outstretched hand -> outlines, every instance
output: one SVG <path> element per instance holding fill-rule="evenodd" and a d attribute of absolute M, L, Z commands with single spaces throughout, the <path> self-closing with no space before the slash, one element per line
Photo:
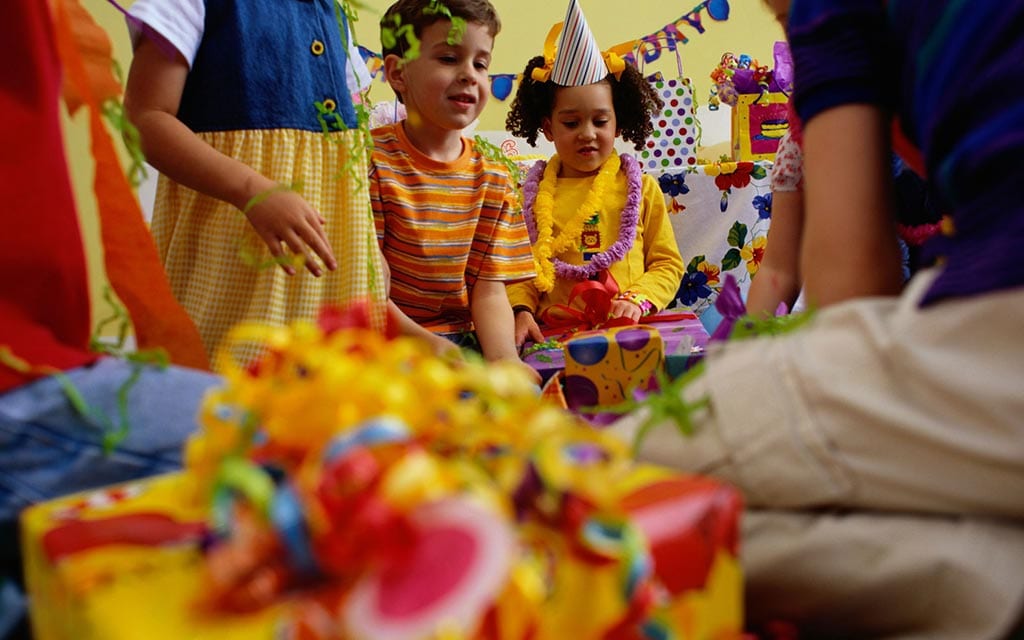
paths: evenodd
<path fill-rule="evenodd" d="M 286 273 L 293 276 L 296 270 L 287 259 L 287 253 L 303 257 L 306 269 L 319 278 L 323 273 L 323 269 L 316 259 L 317 257 L 329 271 L 336 269 L 337 265 L 324 228 L 326 220 L 298 194 L 290 190 L 283 189 L 273 191 L 248 208 L 245 214 L 256 232 L 268 247 L 272 256 L 281 264 Z"/>

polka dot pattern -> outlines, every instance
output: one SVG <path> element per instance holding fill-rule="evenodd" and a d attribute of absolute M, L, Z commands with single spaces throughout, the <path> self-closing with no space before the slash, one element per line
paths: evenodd
<path fill-rule="evenodd" d="M 697 127 L 692 87 L 688 78 L 660 79 L 652 81 L 652 85 L 664 102 L 665 108 L 652 119 L 653 131 L 639 155 L 638 159 L 645 171 L 662 171 L 683 168 L 696 165 Z"/>
<path fill-rule="evenodd" d="M 646 385 L 655 373 L 664 366 L 664 344 L 657 329 L 649 326 L 636 325 L 581 332 L 569 339 L 563 347 L 566 355 L 564 386 L 566 400 L 570 409 L 582 409 L 588 407 L 613 405 L 628 398 L 632 389 Z"/>

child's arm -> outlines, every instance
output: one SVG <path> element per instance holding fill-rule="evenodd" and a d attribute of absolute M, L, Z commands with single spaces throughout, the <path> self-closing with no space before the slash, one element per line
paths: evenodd
<path fill-rule="evenodd" d="M 616 300 L 611 312 L 612 317 L 625 316 L 638 320 L 643 311 L 630 294 L 635 294 L 649 301 L 655 310 L 665 308 L 672 300 L 679 287 L 684 272 L 684 268 L 677 241 L 669 219 L 664 196 L 657 182 L 650 175 L 643 175 L 643 194 L 640 213 L 643 234 L 634 241 L 642 244 L 644 260 L 644 273 L 623 292 L 622 299 Z"/>
<path fill-rule="evenodd" d="M 178 119 L 177 114 L 189 69 L 187 62 L 180 54 L 170 60 L 149 38 L 143 38 L 136 49 L 129 74 L 124 104 L 129 117 L 139 132 L 143 151 L 151 164 L 169 178 L 191 189 L 229 203 L 243 211 L 274 257 L 283 258 L 287 249 L 296 255 L 305 256 L 306 268 L 315 275 L 321 275 L 321 268 L 313 259 L 313 253 L 332 271 L 337 265 L 323 228 L 324 219 L 297 193 L 279 188 L 277 184 L 236 159 L 226 156 L 207 144 Z M 263 194 L 267 197 L 246 212 L 246 207 L 254 197 Z M 294 273 L 294 268 L 287 264 L 282 264 L 287 273 Z"/>
<path fill-rule="evenodd" d="M 750 286 L 746 305 L 748 313 L 755 316 L 762 315 L 772 316 L 781 301 L 791 309 L 799 294 L 801 283 L 799 268 L 800 240 L 803 224 L 803 191 L 775 191 L 773 193 L 772 208 L 772 219 L 768 234 L 768 242 L 762 262 Z"/>
<path fill-rule="evenodd" d="M 509 360 L 521 363 L 515 341 L 515 321 L 506 291 L 504 281 L 477 279 L 470 292 L 470 312 L 484 357 L 489 361 Z M 528 370 L 536 382 L 540 384 L 540 378 L 536 371 L 524 364 L 524 369 Z"/>
<path fill-rule="evenodd" d="M 880 109 L 866 105 L 852 104 L 828 109 L 813 118 L 804 128 L 805 221 L 801 260 L 808 303 L 820 307 L 857 297 L 898 294 L 902 286 L 901 259 L 892 215 L 888 185 L 891 178 L 887 121 Z"/>
<path fill-rule="evenodd" d="M 417 337 L 427 342 L 431 347 L 435 354 L 445 356 L 460 358 L 461 353 L 457 345 L 440 335 L 434 333 L 423 327 L 406 315 L 390 298 L 387 303 L 389 315 L 395 318 L 401 335 Z"/>

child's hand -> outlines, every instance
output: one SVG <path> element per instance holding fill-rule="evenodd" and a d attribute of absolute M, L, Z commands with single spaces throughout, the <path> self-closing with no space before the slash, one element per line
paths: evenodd
<path fill-rule="evenodd" d="M 642 310 L 639 305 L 631 301 L 621 299 L 617 299 L 612 301 L 609 313 L 609 318 L 617 318 L 621 317 L 628 318 L 637 323 L 642 316 Z"/>
<path fill-rule="evenodd" d="M 540 373 L 530 365 L 526 363 L 521 361 L 517 361 L 518 365 L 524 368 L 524 371 L 526 371 L 529 378 L 537 387 L 541 387 L 543 382 Z"/>
<path fill-rule="evenodd" d="M 528 338 L 535 342 L 544 342 L 545 338 L 538 325 L 532 313 L 528 311 L 519 311 L 515 316 L 515 341 L 516 347 L 521 347 Z"/>
<path fill-rule="evenodd" d="M 429 332 L 427 332 L 425 336 L 435 354 L 439 357 L 452 361 L 460 361 L 464 359 L 461 350 L 455 343 L 440 335 Z"/>
<path fill-rule="evenodd" d="M 274 258 L 282 261 L 282 268 L 290 275 L 295 275 L 295 268 L 283 260 L 286 256 L 286 249 L 295 255 L 305 256 L 305 267 L 317 278 L 323 274 L 322 268 L 314 259 L 313 254 L 321 259 L 328 270 L 335 270 L 337 264 L 324 230 L 325 219 L 298 194 L 287 189 L 273 192 L 246 212 L 246 216 L 261 239 L 265 242 Z"/>

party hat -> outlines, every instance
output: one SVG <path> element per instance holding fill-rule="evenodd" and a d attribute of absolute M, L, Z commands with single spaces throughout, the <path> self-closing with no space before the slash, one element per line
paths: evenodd
<path fill-rule="evenodd" d="M 569 6 L 557 46 L 555 59 L 551 73 L 551 80 L 558 85 L 567 86 L 579 86 L 597 83 L 604 79 L 609 72 L 600 51 L 577 1 L 571 0 Z"/>

